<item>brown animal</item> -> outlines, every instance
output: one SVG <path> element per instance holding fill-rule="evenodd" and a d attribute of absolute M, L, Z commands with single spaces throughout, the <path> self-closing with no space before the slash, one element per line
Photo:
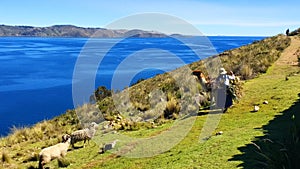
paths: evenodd
<path fill-rule="evenodd" d="M 210 91 L 211 89 L 211 83 L 209 78 L 206 78 L 203 72 L 199 70 L 195 70 L 191 73 L 197 77 L 201 85 L 205 91 Z"/>

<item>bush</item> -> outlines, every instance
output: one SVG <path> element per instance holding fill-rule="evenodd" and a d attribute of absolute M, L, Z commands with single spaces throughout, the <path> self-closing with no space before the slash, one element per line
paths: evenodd
<path fill-rule="evenodd" d="M 252 77 L 253 73 L 253 72 L 252 68 L 248 65 L 242 65 L 241 69 L 240 70 L 240 76 L 244 79 L 248 79 Z"/>
<path fill-rule="evenodd" d="M 112 92 L 111 94 L 111 90 L 108 90 L 105 86 L 101 86 L 97 88 L 94 94 L 96 99 L 96 101 L 100 101 L 107 97 L 111 96 Z"/>
<path fill-rule="evenodd" d="M 172 97 L 168 102 L 167 101 L 166 107 L 164 111 L 164 118 L 170 119 L 171 118 L 175 118 L 176 120 L 178 113 L 179 115 L 180 110 L 180 106 L 176 99 Z"/>
<path fill-rule="evenodd" d="M 11 158 L 9 156 L 6 152 L 2 152 L 1 161 L 3 163 L 10 163 L 11 162 Z"/>

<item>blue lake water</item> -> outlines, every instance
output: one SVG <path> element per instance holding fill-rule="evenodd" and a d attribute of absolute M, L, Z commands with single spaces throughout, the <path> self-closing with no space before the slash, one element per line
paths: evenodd
<path fill-rule="evenodd" d="M 103 85 L 108 88 L 121 89 L 142 78 L 146 79 L 160 73 L 172 70 L 176 68 L 223 51 L 239 47 L 264 38 L 265 37 L 239 37 L 216 36 L 212 37 L 208 37 L 212 45 L 200 42 L 202 39 L 192 38 L 186 38 L 183 43 L 174 38 L 139 38 L 117 39 L 95 39 L 91 40 L 84 38 L 44 38 L 4 37 L 0 38 L 0 132 L 0 136 L 8 134 L 10 126 L 18 126 L 17 127 L 30 125 L 42 120 L 51 118 L 65 112 L 65 110 L 74 108 L 72 97 L 72 83 L 84 83 L 89 76 L 95 77 L 92 87 Z M 115 74 L 118 69 L 119 78 L 117 85 L 111 86 L 112 77 Z M 74 69 L 77 65 L 78 71 L 74 73 Z M 77 62 L 77 58 L 82 58 L 81 62 Z M 180 58 L 181 62 L 176 61 L 176 58 Z"/>

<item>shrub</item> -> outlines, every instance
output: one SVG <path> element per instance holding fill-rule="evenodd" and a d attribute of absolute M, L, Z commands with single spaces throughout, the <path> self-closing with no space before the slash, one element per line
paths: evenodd
<path fill-rule="evenodd" d="M 108 97 L 102 100 L 97 103 L 99 109 L 105 120 L 109 120 L 109 117 L 120 113 L 115 109 L 114 104 L 112 97 Z"/>
<path fill-rule="evenodd" d="M 149 104 L 145 104 L 147 105 L 138 102 L 134 102 L 136 103 L 133 103 L 134 107 L 138 110 L 144 112 L 150 109 L 150 105 Z"/>
<path fill-rule="evenodd" d="M 97 88 L 94 94 L 97 101 L 100 101 L 105 98 L 111 96 L 112 92 L 111 94 L 111 90 L 108 90 L 105 86 L 101 86 Z"/>
<path fill-rule="evenodd" d="M 7 153 L 3 151 L 2 153 L 1 160 L 2 163 L 10 163 L 11 161 L 11 159 Z"/>
<path fill-rule="evenodd" d="M 178 90 L 178 88 L 176 86 L 175 80 L 173 79 L 169 79 L 167 83 L 164 83 L 162 87 L 161 86 L 162 91 L 168 93 L 166 92 Z"/>
<path fill-rule="evenodd" d="M 243 79 L 249 79 L 251 76 L 252 78 L 253 72 L 252 68 L 248 65 L 242 65 L 241 69 L 240 70 L 240 74 Z"/>
<path fill-rule="evenodd" d="M 23 127 L 18 128 L 15 126 L 14 126 L 10 129 L 11 131 L 11 132 L 8 143 L 10 145 L 19 143 L 29 140 L 31 137 L 31 133 L 29 128 Z"/>
<path fill-rule="evenodd" d="M 180 106 L 176 99 L 172 97 L 168 102 L 167 101 L 166 107 L 164 111 L 164 118 L 170 119 L 171 118 L 175 118 L 177 117 L 176 114 L 179 114 L 180 110 Z"/>

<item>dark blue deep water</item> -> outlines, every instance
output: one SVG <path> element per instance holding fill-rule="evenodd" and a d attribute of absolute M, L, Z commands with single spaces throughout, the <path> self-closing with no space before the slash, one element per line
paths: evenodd
<path fill-rule="evenodd" d="M 117 39 L 95 39 L 91 40 L 83 38 L 44 38 L 4 37 L 0 38 L 0 136 L 8 134 L 9 130 L 13 125 L 18 127 L 30 125 L 42 120 L 51 118 L 65 112 L 65 110 L 74 108 L 72 97 L 72 83 L 84 83 L 86 79 L 83 78 L 90 76 L 95 77 L 94 86 L 104 85 L 108 88 L 121 89 L 133 83 L 142 78 L 146 79 L 160 73 L 172 70 L 183 65 L 202 59 L 220 52 L 242 46 L 264 38 L 265 37 L 239 37 L 217 36 L 208 38 L 213 46 L 196 38 L 186 38 L 183 43 L 173 38 L 139 38 Z M 113 74 L 119 72 L 118 80 L 116 85 L 111 85 Z M 74 69 L 76 62 L 79 57 L 83 59 L 77 65 L 79 76 L 74 75 Z M 175 61 L 175 58 L 180 58 L 182 62 Z M 98 58 L 102 59 L 100 64 Z M 85 43 L 89 41 L 89 45 Z"/>

